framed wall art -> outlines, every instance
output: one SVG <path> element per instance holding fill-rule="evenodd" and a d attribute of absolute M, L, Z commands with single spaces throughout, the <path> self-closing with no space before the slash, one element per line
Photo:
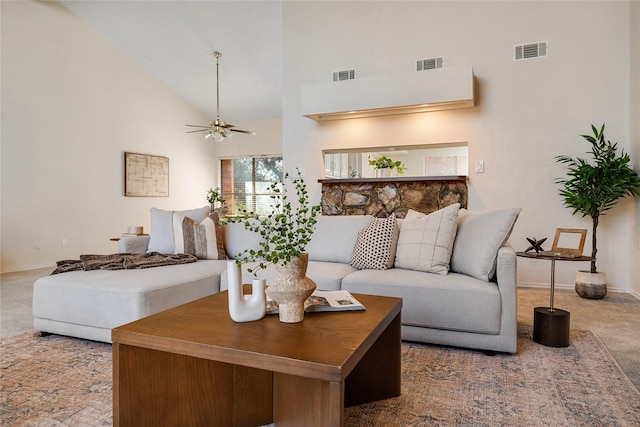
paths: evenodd
<path fill-rule="evenodd" d="M 169 197 L 169 157 L 126 152 L 124 153 L 125 173 L 125 196 L 132 197 Z"/>

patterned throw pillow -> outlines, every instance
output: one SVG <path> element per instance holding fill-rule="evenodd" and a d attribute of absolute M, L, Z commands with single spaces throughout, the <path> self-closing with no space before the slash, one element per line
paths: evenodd
<path fill-rule="evenodd" d="M 173 223 L 175 246 L 175 253 L 182 253 L 194 255 L 199 259 L 228 259 L 224 249 L 222 234 L 219 228 L 219 218 L 217 212 L 213 212 L 201 222 L 199 223 L 186 216 L 176 212 L 173 216 Z"/>
<path fill-rule="evenodd" d="M 374 218 L 370 224 L 359 232 L 349 265 L 357 269 L 375 269 L 382 270 L 390 268 L 393 265 L 399 230 L 397 224 L 395 214 L 391 214 L 388 218 Z"/>
<path fill-rule="evenodd" d="M 395 259 L 395 267 L 440 274 L 448 274 L 454 241 L 456 234 L 458 212 L 461 204 L 457 203 L 434 212 L 427 214 L 409 210 L 402 224 L 400 231 Z"/>

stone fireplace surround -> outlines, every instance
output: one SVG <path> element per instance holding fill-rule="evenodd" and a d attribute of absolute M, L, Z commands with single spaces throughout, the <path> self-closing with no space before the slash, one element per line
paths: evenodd
<path fill-rule="evenodd" d="M 467 207 L 468 192 L 466 176 L 445 176 L 443 177 L 406 177 L 384 178 L 330 179 L 321 179 L 317 181 L 322 184 L 322 193 L 321 202 L 323 215 L 363 215 L 368 214 L 377 217 L 387 217 L 394 212 L 398 218 L 404 218 L 409 209 L 425 213 L 430 213 L 455 203 L 460 203 L 462 209 Z"/>

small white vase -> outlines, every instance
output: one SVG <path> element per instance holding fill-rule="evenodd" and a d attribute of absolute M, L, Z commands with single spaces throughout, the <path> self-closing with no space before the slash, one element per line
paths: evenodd
<path fill-rule="evenodd" d="M 275 282 L 267 288 L 266 292 L 269 297 L 278 303 L 279 309 L 279 320 L 284 323 L 297 323 L 304 320 L 304 304 L 306 300 L 313 292 L 316 288 L 316 284 L 310 278 L 306 277 L 306 273 L 308 264 L 308 254 L 304 253 L 301 257 L 292 257 L 290 261 L 285 265 L 280 264 L 276 265 L 277 278 Z"/>
<path fill-rule="evenodd" d="M 391 169 L 389 168 L 378 168 L 380 169 L 376 169 L 376 176 L 381 178 L 384 177 L 390 177 L 391 175 Z"/>
<path fill-rule="evenodd" d="M 244 294 L 240 268 L 235 261 L 228 261 L 227 266 L 228 290 L 228 301 L 230 317 L 236 322 L 248 322 L 262 319 L 265 315 L 266 309 L 266 298 L 265 291 L 266 283 L 265 279 L 253 279 L 251 294 Z"/>

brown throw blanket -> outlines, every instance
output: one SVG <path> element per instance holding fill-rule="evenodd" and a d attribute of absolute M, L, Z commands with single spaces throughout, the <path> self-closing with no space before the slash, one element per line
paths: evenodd
<path fill-rule="evenodd" d="M 79 260 L 66 260 L 58 261 L 56 269 L 51 273 L 52 275 L 71 271 L 87 271 L 99 269 L 107 270 L 138 269 L 162 266 L 192 263 L 198 261 L 195 256 L 187 254 L 161 254 L 157 252 L 147 252 L 149 253 L 137 254 L 122 253 L 107 255 L 81 255 Z"/>

